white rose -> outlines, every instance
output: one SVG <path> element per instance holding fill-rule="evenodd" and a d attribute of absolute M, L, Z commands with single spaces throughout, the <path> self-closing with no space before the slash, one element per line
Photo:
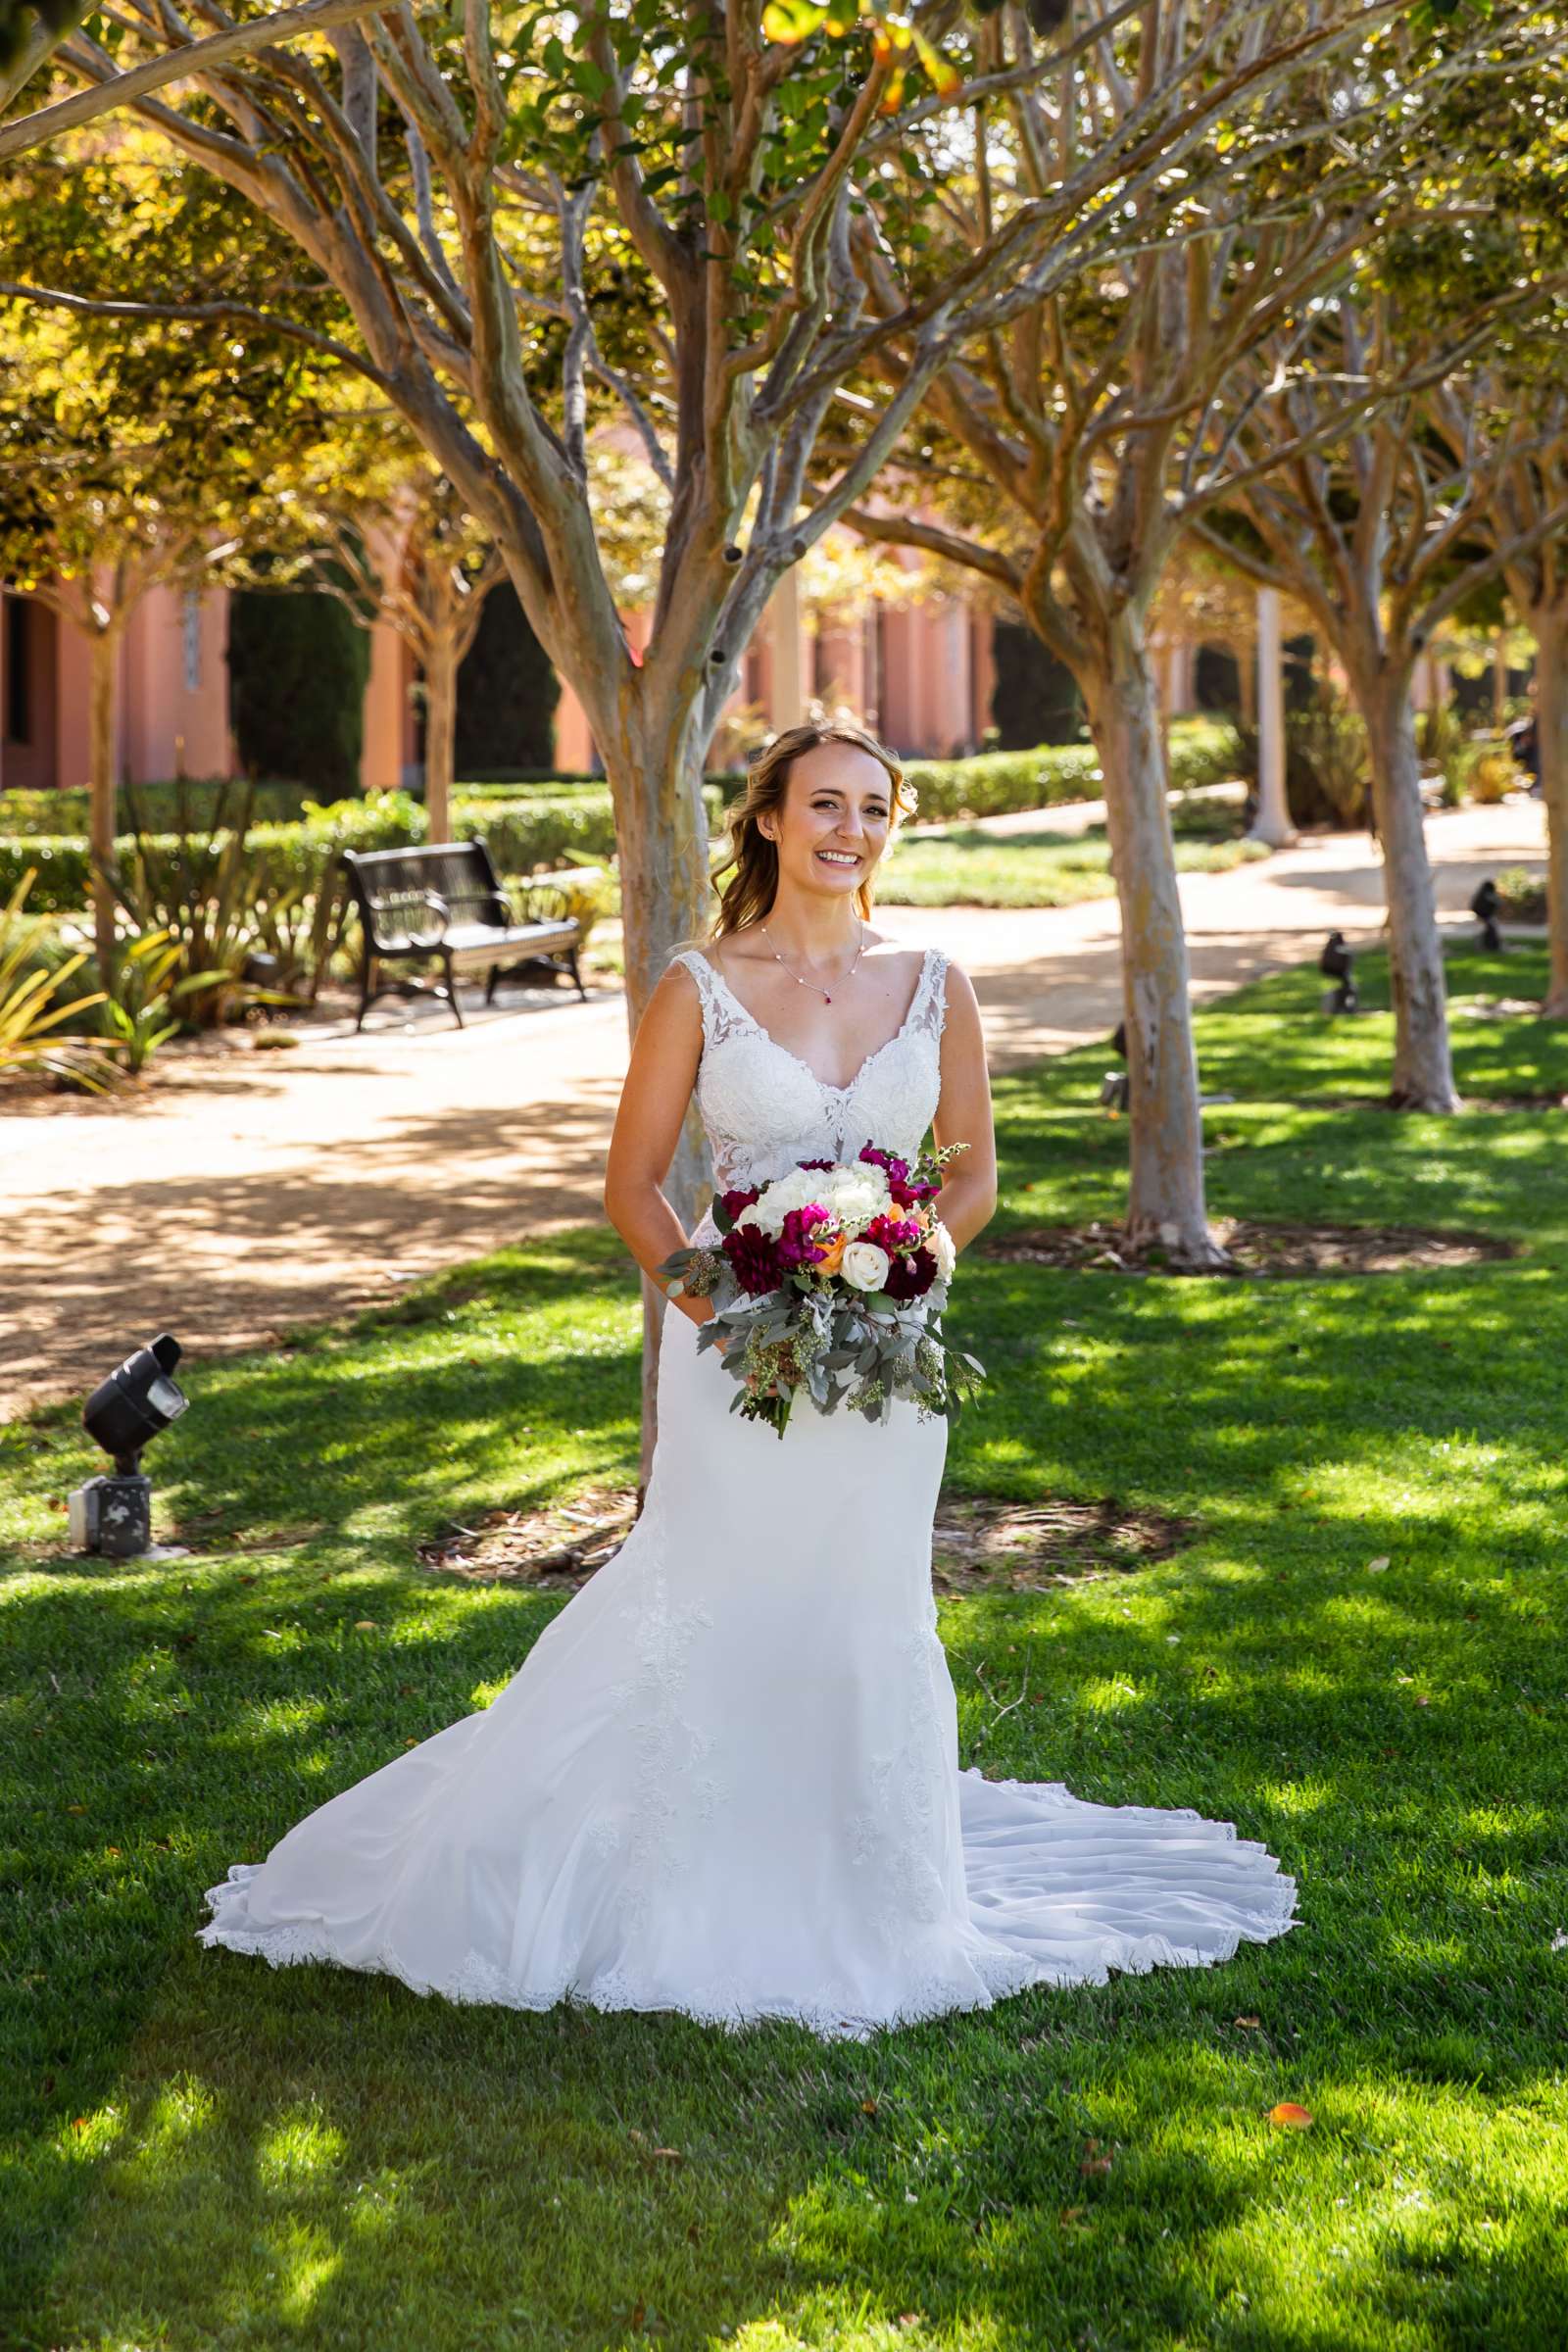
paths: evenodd
<path fill-rule="evenodd" d="M 868 1293 L 880 1290 L 886 1282 L 891 1262 L 888 1253 L 878 1246 L 862 1241 L 850 1244 L 845 1250 L 840 1269 L 846 1282 L 855 1288 Z"/>
<path fill-rule="evenodd" d="M 945 1281 L 950 1280 L 954 1271 L 957 1252 L 950 1233 L 941 1220 L 935 1220 L 927 1244 L 935 1259 L 939 1278 Z"/>

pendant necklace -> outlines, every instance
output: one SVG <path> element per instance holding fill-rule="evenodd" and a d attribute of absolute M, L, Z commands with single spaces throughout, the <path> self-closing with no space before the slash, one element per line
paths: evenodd
<path fill-rule="evenodd" d="M 822 995 L 826 1003 L 831 1004 L 832 1000 L 831 994 L 819 985 L 808 981 L 796 974 L 773 947 L 765 923 L 760 923 L 763 935 L 768 938 L 770 950 L 775 957 L 799 985 L 813 988 Z M 862 923 L 855 956 L 840 983 L 841 988 L 853 974 L 863 949 L 864 927 Z"/>

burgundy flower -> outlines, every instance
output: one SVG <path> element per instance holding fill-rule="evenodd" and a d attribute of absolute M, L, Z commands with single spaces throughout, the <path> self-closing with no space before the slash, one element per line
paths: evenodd
<path fill-rule="evenodd" d="M 935 1257 L 926 1248 L 920 1247 L 906 1255 L 894 1256 L 883 1289 L 894 1300 L 906 1301 L 922 1296 L 930 1289 L 936 1278 L 937 1268 Z"/>
<path fill-rule="evenodd" d="M 808 1170 L 829 1170 L 839 1164 L 833 1160 L 826 1157 L 817 1159 L 804 1159 L 796 1162 L 800 1168 Z"/>
<path fill-rule="evenodd" d="M 906 1159 L 883 1151 L 868 1142 L 858 1154 L 859 1161 L 881 1168 L 889 1178 L 891 1186 L 906 1184 L 909 1177 L 909 1164 Z"/>
<path fill-rule="evenodd" d="M 737 1223 L 723 1238 L 720 1246 L 730 1264 L 740 1288 L 750 1295 L 761 1295 L 779 1288 L 784 1279 L 786 1269 L 773 1239 L 755 1226 Z"/>
<path fill-rule="evenodd" d="M 745 1208 L 755 1203 L 760 1197 L 760 1188 L 755 1187 L 726 1190 L 721 1196 L 722 1204 L 731 1220 L 737 1219 Z"/>

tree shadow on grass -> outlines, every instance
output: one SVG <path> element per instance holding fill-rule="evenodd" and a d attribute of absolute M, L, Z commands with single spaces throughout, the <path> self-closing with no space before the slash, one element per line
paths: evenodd
<path fill-rule="evenodd" d="M 965 1761 L 1102 1802 L 1189 1806 L 1264 1841 L 1301 1887 L 1301 1926 L 1223 1966 L 1033 1994 L 855 2048 L 773 2028 L 733 2040 L 681 2020 L 462 2010 L 336 1970 L 280 1971 L 194 1944 L 202 1888 L 337 1790 L 467 1711 L 515 1669 L 556 1603 L 414 1574 L 414 1545 L 472 1497 L 528 1502 L 580 1480 L 635 1474 L 636 1295 L 603 1236 L 573 1236 L 491 1262 L 291 1354 L 204 1372 L 201 1402 L 155 1457 L 166 1500 L 217 1539 L 295 1530 L 283 1551 L 155 1568 L 32 1559 L 18 1578 L 7 1633 L 24 1698 L 9 1716 L 9 1769 L 22 1856 L 11 1959 L 27 2006 L 7 2055 L 14 2147 L 5 2252 L 23 2341 L 502 2346 L 700 2345 L 756 2322 L 757 2341 L 1024 2347 L 1235 2345 L 1557 2347 L 1567 2310 L 1546 2086 L 1560 2056 L 1547 1901 L 1563 1860 L 1549 1647 L 1561 1502 L 1564 1184 L 1544 1121 L 1412 1122 L 1254 1105 L 1249 1152 L 1210 1165 L 1250 1214 L 1290 1177 L 1292 1213 L 1490 1225 L 1529 1235 L 1537 1255 L 1508 1266 L 1367 1284 L 1140 1284 L 976 1263 L 955 1328 L 994 1368 L 992 1398 L 955 1437 L 948 1462 L 957 1492 L 1120 1497 L 1196 1517 L 1201 1539 L 1174 1562 L 1075 1591 L 983 1595 L 943 1609 Z M 1011 1183 L 1114 1184 L 1126 1137 L 1069 1107 L 1083 1076 L 1057 1067 L 999 1101 Z M 1371 2178 L 1394 2216 L 1367 2241 L 1339 2213 Z M 1305 2099 L 1320 2123 L 1298 2138 L 1261 2122 L 1277 2098 Z M 59 1479 L 81 1450 L 60 1416 L 36 1427 Z M 1080 2173 L 1090 2139 L 1116 2149 L 1109 2175 Z"/>
<path fill-rule="evenodd" d="M 1217 1970 L 1040 1993 L 858 2045 L 821 2045 L 789 2027 L 726 2036 L 674 2018 L 452 2009 L 382 1981 L 311 1968 L 276 1972 L 221 1954 L 174 1961 L 115 2094 L 59 2161 L 88 2174 L 79 2225 L 44 2297 L 37 2341 L 361 2345 L 576 2352 L 648 2342 L 698 2352 L 718 2337 L 783 2344 L 1169 2347 L 1195 2340 L 1309 2348 L 1400 2342 L 1551 2348 L 1568 2293 L 1548 2170 L 1525 2149 L 1526 2117 L 1449 2095 L 1433 2130 L 1396 2082 L 1369 2082 L 1367 2037 L 1353 2025 L 1308 2019 L 1288 2056 L 1228 2026 L 1232 2004 L 1268 2002 L 1267 1953 Z M 1264 2120 L 1275 2097 L 1306 2092 L 1316 2119 L 1311 2134 L 1281 2133 Z M 1506 2224 L 1494 2252 L 1479 2229 L 1490 2215 Z"/>

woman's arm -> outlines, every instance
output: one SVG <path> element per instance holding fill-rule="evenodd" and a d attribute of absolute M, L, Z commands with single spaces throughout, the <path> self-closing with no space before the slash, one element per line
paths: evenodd
<path fill-rule="evenodd" d="M 606 1213 L 646 1274 L 662 1290 L 668 1286 L 656 1270 L 671 1252 L 688 1245 L 688 1239 L 662 1189 L 675 1152 L 695 1081 L 702 1049 L 703 1025 L 697 984 L 681 965 L 670 965 L 656 985 L 637 1028 L 607 1157 L 603 1197 Z M 709 1320 L 715 1311 L 711 1299 L 683 1294 L 671 1300 L 696 1324 Z"/>
<path fill-rule="evenodd" d="M 980 1007 L 968 976 L 957 964 L 949 962 L 946 973 L 947 1013 L 941 1052 L 941 1095 L 932 1129 L 938 1147 L 961 1141 L 970 1148 L 952 1162 L 934 1206 L 959 1251 L 984 1228 L 995 1212 L 998 1191 L 994 1123 Z"/>

